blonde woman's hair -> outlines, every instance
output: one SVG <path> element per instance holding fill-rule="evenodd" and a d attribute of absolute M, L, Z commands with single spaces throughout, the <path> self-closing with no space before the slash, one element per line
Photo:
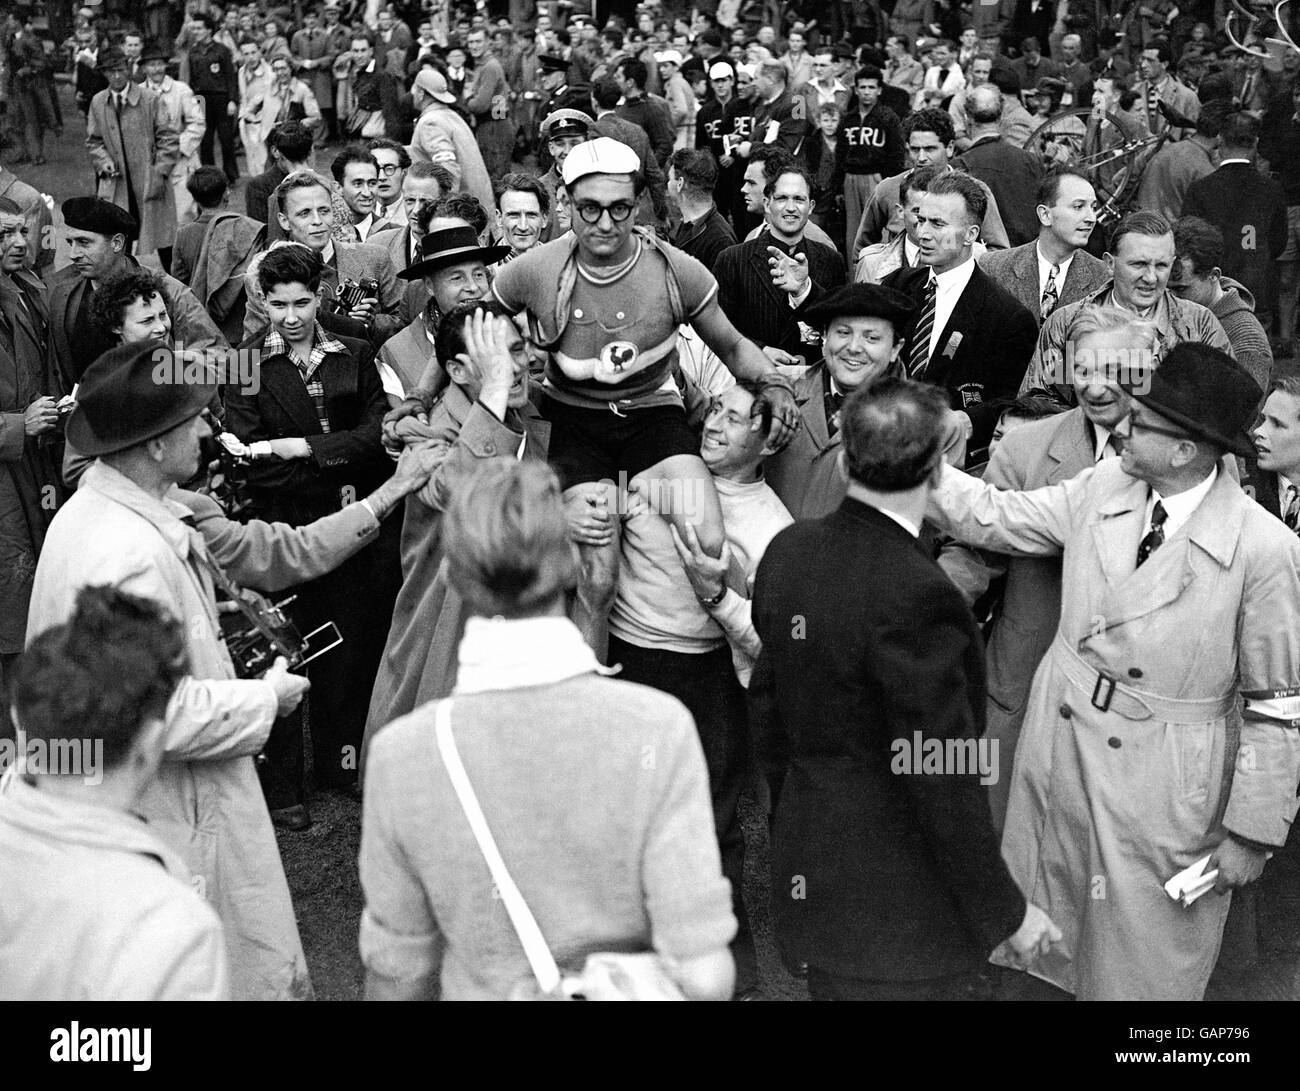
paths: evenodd
<path fill-rule="evenodd" d="M 472 471 L 454 481 L 452 499 L 443 521 L 444 548 L 452 583 L 476 615 L 522 617 L 544 613 L 577 582 L 578 568 L 576 548 L 569 537 L 560 486 L 554 473 L 543 464 L 505 457 L 479 461 Z"/>

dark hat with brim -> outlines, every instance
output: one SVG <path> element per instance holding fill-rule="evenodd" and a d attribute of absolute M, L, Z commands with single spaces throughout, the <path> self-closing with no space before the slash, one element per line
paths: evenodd
<path fill-rule="evenodd" d="M 423 277 L 448 266 L 481 260 L 486 266 L 499 261 L 510 253 L 510 246 L 500 245 L 483 247 L 471 226 L 449 228 L 427 234 L 421 240 L 421 258 L 411 266 L 396 273 L 397 277 L 408 280 Z"/>
<path fill-rule="evenodd" d="M 152 61 L 161 61 L 166 62 L 170 61 L 170 56 L 167 51 L 157 44 L 145 45 L 140 57 L 140 62 L 143 64 Z"/>
<path fill-rule="evenodd" d="M 833 290 L 818 302 L 804 309 L 802 316 L 808 324 L 823 327 L 839 317 L 878 317 L 892 322 L 897 339 L 902 339 L 916 315 L 917 306 L 911 297 L 897 290 L 876 284 L 854 283 Z"/>
<path fill-rule="evenodd" d="M 540 54 L 537 59 L 539 66 L 541 72 L 568 72 L 570 66 L 570 62 L 562 57 L 549 54 Z"/>
<path fill-rule="evenodd" d="M 1154 370 L 1143 373 L 1141 384 L 1130 389 L 1132 397 L 1150 410 L 1181 428 L 1194 438 L 1208 441 L 1228 452 L 1249 457 L 1257 453 L 1249 431 L 1255 420 L 1263 392 L 1256 382 L 1225 352 L 1200 342 L 1183 342 L 1173 347 Z"/>
<path fill-rule="evenodd" d="M 129 67 L 129 63 L 124 53 L 116 47 L 110 47 L 102 50 L 99 55 L 96 64 L 96 69 L 101 72 L 119 68 L 125 69 Z"/>
<path fill-rule="evenodd" d="M 61 207 L 65 226 L 77 230 L 88 231 L 108 237 L 122 233 L 128 239 L 135 239 L 139 232 L 139 225 L 129 212 L 113 203 L 98 197 L 76 197 L 67 199 Z"/>
<path fill-rule="evenodd" d="M 198 415 L 213 401 L 218 389 L 212 368 L 179 360 L 173 350 L 162 342 L 152 340 L 117 346 L 100 356 L 84 373 L 77 391 L 77 402 L 67 422 L 66 439 L 80 454 L 93 457 L 121 451 L 162 435 Z"/>

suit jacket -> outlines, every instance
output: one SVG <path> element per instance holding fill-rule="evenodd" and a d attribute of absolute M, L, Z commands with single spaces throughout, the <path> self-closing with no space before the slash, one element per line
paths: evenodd
<path fill-rule="evenodd" d="M 1041 162 L 1034 156 L 999 137 L 990 139 L 980 138 L 957 160 L 972 176 L 985 183 L 995 195 L 1011 246 L 1018 246 L 1037 238 L 1040 226 L 1036 217 L 1037 191 L 1042 172 Z"/>
<path fill-rule="evenodd" d="M 753 623 L 764 645 L 749 688 L 760 753 L 774 781 L 775 811 L 772 852 L 773 907 L 778 945 L 788 966 L 802 963 L 838 975 L 881 980 L 916 980 L 976 969 L 992 949 L 1019 928 L 1026 905 L 1001 858 L 984 788 L 972 773 L 946 775 L 899 763 L 900 747 L 913 754 L 925 740 L 965 740 L 972 752 L 984 728 L 984 649 L 970 611 L 920 543 L 886 514 L 848 498 L 837 510 L 820 519 L 796 523 L 775 536 L 759 565 L 753 600 Z"/>
<path fill-rule="evenodd" d="M 335 241 L 335 266 L 325 265 L 321 283 L 321 295 L 334 294 L 339 284 L 346 280 L 359 281 L 367 276 L 379 283 L 378 309 L 373 318 L 369 338 L 376 348 L 402 327 L 401 315 L 402 289 L 382 237 L 378 242 L 349 244 Z M 252 262 L 246 275 L 247 307 L 244 328 L 246 338 L 252 336 L 268 324 L 264 298 L 257 282 L 257 262 Z"/>
<path fill-rule="evenodd" d="M 254 176 L 248 181 L 245 193 L 246 213 L 249 217 L 269 224 L 268 198 L 288 173 L 277 163 L 265 172 Z M 281 232 L 275 237 L 284 237 Z"/>
<path fill-rule="evenodd" d="M 788 445 L 779 453 L 764 461 L 764 474 L 769 484 L 795 519 L 813 519 L 829 515 L 844 499 L 846 482 L 838 467 L 838 460 L 842 445 L 839 431 L 832 438 L 828 426 L 824 396 L 826 363 L 820 360 L 794 382 L 794 392 L 803 425 Z"/>
<path fill-rule="evenodd" d="M 971 460 L 978 460 L 991 437 L 1001 410 L 988 404 L 998 399 L 1015 397 L 1034 348 L 1038 328 L 1033 317 L 1015 297 L 996 283 L 977 266 L 936 343 L 936 348 L 921 379 L 947 389 L 953 408 L 967 412 L 975 429 L 969 444 Z M 883 284 L 904 291 L 920 304 L 928 281 L 929 267 L 901 268 L 884 279 Z M 903 347 L 902 360 L 909 359 L 914 330 Z"/>
<path fill-rule="evenodd" d="M 285 354 L 263 355 L 260 361 L 260 387 L 255 394 L 233 384 L 225 387 L 226 426 L 245 443 L 288 437 L 305 437 L 313 453 L 309 459 L 275 459 L 253 460 L 248 471 L 249 494 L 260 517 L 299 526 L 344 507 L 343 490 L 350 489 L 351 499 L 361 499 L 391 475 L 393 465 L 383 450 L 379 431 L 388 406 L 368 343 L 355 339 L 337 336 L 347 352 L 326 354 L 316 373 L 323 384 L 330 431 L 325 434 L 298 368 Z M 260 348 L 263 335 L 244 342 L 243 349 Z"/>
<path fill-rule="evenodd" d="M 978 262 L 980 268 L 1018 300 L 1034 317 L 1036 325 L 1041 325 L 1041 297 L 1039 286 L 1037 239 L 1009 250 L 987 252 Z M 1056 306 L 1066 305 L 1088 297 L 1103 286 L 1111 277 L 1103 262 L 1081 249 L 1076 250 L 1064 282 L 1058 284 L 1059 298 Z"/>
<path fill-rule="evenodd" d="M 699 260 L 708 268 L 713 268 L 719 255 L 726 249 L 737 244 L 735 233 L 727 219 L 713 206 L 708 214 L 691 223 L 683 221 L 669 239 L 673 245 Z"/>
<path fill-rule="evenodd" d="M 798 311 L 790 307 L 788 294 L 773 285 L 769 268 L 767 247 L 774 242 L 765 232 L 754 239 L 723 250 L 715 262 L 714 272 L 719 284 L 718 298 L 722 309 L 742 335 L 755 341 L 760 347 L 772 345 L 812 363 L 821 356 L 818 347 L 802 339 L 798 315 L 828 291 L 845 283 L 845 269 L 842 257 L 832 248 L 804 239 L 794 249 L 808 256 L 813 289 Z"/>
<path fill-rule="evenodd" d="M 75 319 L 85 294 L 87 283 L 72 265 L 55 272 L 49 282 L 50 343 L 56 369 L 66 392 L 70 392 L 94 358 L 88 358 L 83 345 L 74 347 L 71 342 L 75 329 Z M 173 342 L 193 350 L 224 349 L 230 347 L 208 313 L 189 288 L 165 272 L 162 276 L 163 291 L 172 320 Z"/>
<path fill-rule="evenodd" d="M 1286 245 L 1288 235 L 1286 203 L 1281 186 L 1249 163 L 1236 162 L 1221 166 L 1209 175 L 1194 182 L 1187 188 L 1181 214 L 1201 217 L 1220 229 L 1225 243 L 1221 268 L 1224 274 L 1244 285 L 1258 302 L 1260 309 L 1274 310 L 1277 294 L 1276 261 Z"/>

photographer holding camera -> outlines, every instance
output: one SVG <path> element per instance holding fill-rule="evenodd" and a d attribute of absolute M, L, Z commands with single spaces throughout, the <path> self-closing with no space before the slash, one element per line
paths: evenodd
<path fill-rule="evenodd" d="M 86 370 L 67 428 L 69 441 L 96 460 L 51 523 L 36 571 L 28 623 L 29 641 L 73 616 L 80 589 L 105 582 L 164 605 L 182 624 L 190 669 L 168 705 L 162 767 L 137 808 L 160 838 L 179 854 L 224 925 L 232 963 L 234 997 L 242 999 L 306 998 L 312 993 L 286 880 L 252 759 L 263 747 L 275 719 L 298 705 L 309 684 L 278 660 L 262 679 L 239 680 L 220 634 L 214 583 L 233 581 L 269 592 L 323 575 L 378 536 L 381 518 L 429 477 L 428 459 L 414 452 L 370 497 L 301 529 L 255 521 L 242 525 L 226 520 L 213 500 L 175 488 L 196 475 L 203 457 L 201 442 L 211 434 L 204 412 L 217 390 L 211 383 L 154 382 L 155 364 L 170 365 L 171 350 L 151 340 L 113 347 Z"/>

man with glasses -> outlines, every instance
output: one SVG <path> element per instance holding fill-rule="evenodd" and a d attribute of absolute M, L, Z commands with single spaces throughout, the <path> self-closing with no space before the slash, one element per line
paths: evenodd
<path fill-rule="evenodd" d="M 566 158 L 563 177 L 573 208 L 573 235 L 541 246 L 502 268 L 492 292 L 513 314 L 526 310 L 536 342 L 550 352 L 543 392 L 551 424 L 550 459 L 563 476 L 568 504 L 620 512 L 628 484 L 645 486 L 657 507 L 687 540 L 687 526 L 693 527 L 705 551 L 717 557 L 724 541 L 720 505 L 673 379 L 680 325 L 689 324 L 737 377 L 758 380 L 774 408 L 774 446 L 784 446 L 794 430 L 797 411 L 789 383 L 753 343 L 740 335 L 719 304 L 717 281 L 700 263 L 634 226 L 639 160 L 628 146 L 603 137 L 578 146 Z M 578 594 L 584 633 L 600 655 L 604 651 L 605 617 L 613 598 L 619 561 L 616 519 L 608 542 L 583 547 L 584 583 Z M 390 418 L 428 412 L 431 392 L 417 389 Z"/>
<path fill-rule="evenodd" d="M 1134 399 L 1127 418 L 1116 426 L 1123 452 L 1059 484 L 1024 492 L 1006 491 L 945 467 L 926 514 L 939 529 L 975 546 L 1034 556 L 1063 555 L 1063 596 L 1057 637 L 1035 674 L 1017 752 L 1002 849 L 1010 870 L 1064 932 L 1064 943 L 1030 964 L 1030 972 L 1081 999 L 1200 1000 L 1218 953 L 1230 897 L 1206 897 L 1187 904 L 1166 894 L 1163 884 L 1186 869 L 1209 876 L 1221 895 L 1259 879 L 1269 855 L 1283 846 L 1296 813 L 1300 760 L 1300 640 L 1300 544 L 1293 532 L 1246 496 L 1234 479 L 1235 459 L 1257 450 L 1247 431 L 1255 418 L 1261 391 L 1227 354 L 1202 343 L 1174 346 L 1155 370 L 1133 370 L 1128 350 L 1105 355 Z"/>
<path fill-rule="evenodd" d="M 402 197 L 402 187 L 406 172 L 412 164 L 412 159 L 406 148 L 397 142 L 387 138 L 374 138 L 366 144 L 377 164 L 378 171 L 373 214 L 374 225 L 370 232 L 371 236 L 382 232 L 405 227 L 407 222 Z"/>
<path fill-rule="evenodd" d="M 826 291 L 846 283 L 844 263 L 837 250 L 805 236 L 813 206 L 811 179 L 806 169 L 790 160 L 779 167 L 764 188 L 763 208 L 767 230 L 750 240 L 727 249 L 719 255 L 714 267 L 719 286 L 719 301 L 725 313 L 732 316 L 740 333 L 764 348 L 778 349 L 811 365 L 821 356 L 815 333 L 800 319 L 800 306 L 817 301 Z"/>

